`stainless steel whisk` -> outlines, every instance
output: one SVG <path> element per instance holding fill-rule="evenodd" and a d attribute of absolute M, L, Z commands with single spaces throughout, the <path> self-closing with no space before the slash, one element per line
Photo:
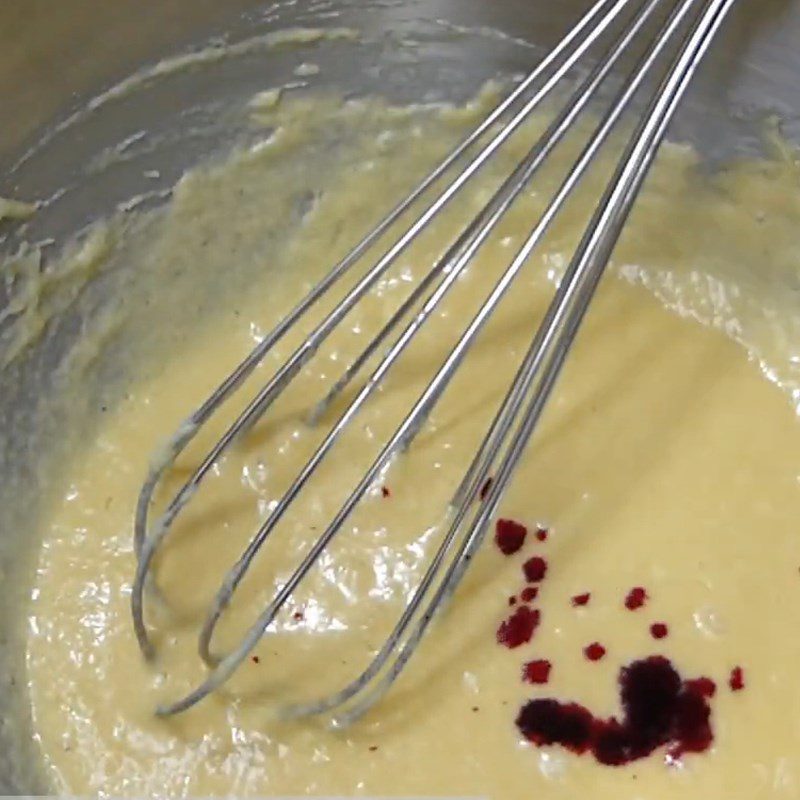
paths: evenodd
<path fill-rule="evenodd" d="M 597 0 L 560 42 L 459 146 L 342 259 L 242 362 L 180 428 L 153 465 L 141 491 L 135 518 L 135 550 L 138 560 L 132 595 L 133 624 L 142 651 L 149 657 L 153 649 L 144 617 L 144 601 L 153 560 L 177 517 L 212 467 L 239 435 L 261 418 L 330 334 L 409 245 L 569 73 L 583 62 L 594 45 L 605 47 L 537 141 L 480 212 L 469 223 L 313 411 L 315 421 L 388 339 L 385 354 L 258 530 L 218 591 L 199 636 L 199 653 L 211 669 L 205 680 L 186 696 L 156 710 L 162 716 L 184 711 L 221 686 L 244 660 L 396 452 L 410 444 L 449 383 L 481 329 L 651 72 L 668 53 L 672 55 L 645 107 L 507 393 L 453 499 L 446 533 L 418 587 L 395 627 L 367 668 L 341 691 L 316 702 L 288 707 L 284 713 L 299 716 L 331 712 L 333 724 L 344 726 L 365 712 L 391 685 L 411 657 L 434 616 L 455 589 L 483 539 L 503 493 L 539 419 L 607 263 L 669 123 L 695 71 L 735 0 Z M 426 388 L 332 520 L 231 653 L 218 658 L 210 649 L 216 625 L 262 545 L 349 424 L 516 199 L 599 90 L 628 49 L 647 36 L 647 44 L 539 220 Z M 161 479 L 200 429 L 236 391 L 278 341 L 377 243 L 412 205 L 430 193 L 446 174 L 458 171 L 454 176 L 263 386 L 209 452 L 154 524 L 148 512 Z M 664 17 L 654 34 L 647 34 L 647 24 L 659 11 Z M 483 503 L 474 502 L 490 474 L 493 478 Z"/>

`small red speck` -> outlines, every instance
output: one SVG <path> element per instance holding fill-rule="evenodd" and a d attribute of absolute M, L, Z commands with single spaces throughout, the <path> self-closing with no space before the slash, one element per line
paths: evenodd
<path fill-rule="evenodd" d="M 493 484 L 493 478 L 490 476 L 486 478 L 486 479 L 481 488 L 479 493 L 479 497 L 481 501 L 485 500 Z"/>
<path fill-rule="evenodd" d="M 633 587 L 625 598 L 625 607 L 629 610 L 633 611 L 643 607 L 649 596 L 643 587 Z"/>
<path fill-rule="evenodd" d="M 714 681 L 706 676 L 686 681 L 687 688 L 706 698 L 713 698 L 716 693 L 716 685 Z"/>
<path fill-rule="evenodd" d="M 294 621 L 301 621 L 305 618 L 303 612 L 298 610 L 298 611 L 294 612 L 293 617 Z"/>
<path fill-rule="evenodd" d="M 496 635 L 498 643 L 512 649 L 530 641 L 540 621 L 540 613 L 538 609 L 531 609 L 526 606 L 519 606 L 510 617 L 502 622 L 497 631 Z"/>
<path fill-rule="evenodd" d="M 535 534 L 536 538 L 539 542 L 543 542 L 547 540 L 549 534 L 548 530 L 540 527 L 537 529 Z"/>
<path fill-rule="evenodd" d="M 547 660 L 534 660 L 523 665 L 522 677 L 525 682 L 533 684 L 546 684 L 549 680 L 552 664 Z"/>
<path fill-rule="evenodd" d="M 650 627 L 650 633 L 654 639 L 662 639 L 668 636 L 669 630 L 668 626 L 664 623 L 653 623 Z"/>
<path fill-rule="evenodd" d="M 597 642 L 595 642 L 584 648 L 584 654 L 589 661 L 600 661 L 606 654 L 606 650 L 604 646 Z"/>
<path fill-rule="evenodd" d="M 252 662 L 256 664 L 258 664 L 260 661 L 259 656 L 255 655 L 254 654 L 251 658 Z"/>
<path fill-rule="evenodd" d="M 386 486 L 382 486 L 381 489 L 381 493 L 384 498 L 386 498 L 390 497 L 391 493 L 390 489 Z"/>
<path fill-rule="evenodd" d="M 573 607 L 579 607 L 588 605 L 588 604 L 592 595 L 588 592 L 576 595 L 571 598 L 571 603 Z"/>
<path fill-rule="evenodd" d="M 535 556 L 530 559 L 523 564 L 523 571 L 526 578 L 529 582 L 539 582 L 545 577 L 547 569 L 547 563 L 543 557 Z"/>
<path fill-rule="evenodd" d="M 534 586 L 530 586 L 523 589 L 520 595 L 522 602 L 530 602 L 537 598 L 538 592 L 538 588 Z"/>
<path fill-rule="evenodd" d="M 496 524 L 495 535 L 495 541 L 498 548 L 504 555 L 511 555 L 519 551 L 524 544 L 527 533 L 527 528 L 523 525 L 512 520 L 504 519 L 499 519 Z"/>
<path fill-rule="evenodd" d="M 517 601 L 517 597 L 512 595 L 508 599 L 508 606 L 512 606 L 516 605 Z"/>
<path fill-rule="evenodd" d="M 742 667 L 738 666 L 731 671 L 729 681 L 729 685 L 732 691 L 740 691 L 745 688 L 744 673 Z"/>

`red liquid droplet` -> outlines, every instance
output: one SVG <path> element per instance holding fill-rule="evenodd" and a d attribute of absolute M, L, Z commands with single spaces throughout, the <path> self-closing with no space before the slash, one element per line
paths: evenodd
<path fill-rule="evenodd" d="M 664 638 L 668 636 L 669 630 L 667 625 L 663 623 L 655 623 L 650 626 L 650 631 L 653 638 L 659 640 Z"/>
<path fill-rule="evenodd" d="M 540 621 L 540 613 L 538 609 L 531 609 L 526 606 L 521 606 L 514 611 L 499 627 L 496 635 L 498 643 L 512 649 L 530 641 Z"/>
<path fill-rule="evenodd" d="M 493 484 L 493 478 L 490 476 L 486 478 L 486 479 L 481 488 L 479 493 L 479 497 L 481 501 L 485 500 Z"/>
<path fill-rule="evenodd" d="M 649 597 L 646 591 L 643 587 L 636 587 L 631 589 L 625 600 L 625 606 L 627 609 L 632 611 L 641 608 Z"/>
<path fill-rule="evenodd" d="M 550 662 L 546 660 L 534 660 L 523 665 L 523 681 L 533 684 L 545 684 L 548 682 L 552 666 Z"/>
<path fill-rule="evenodd" d="M 562 703 L 553 699 L 537 699 L 529 702 L 522 708 L 516 720 L 516 724 L 523 735 L 530 741 L 539 746 L 558 744 L 578 754 L 586 752 L 592 742 L 594 721 L 592 714 L 584 707 L 575 703 Z"/>
<path fill-rule="evenodd" d="M 599 661 L 605 656 L 607 651 L 604 646 L 597 642 L 595 642 L 584 648 L 584 653 L 587 659 L 591 661 Z"/>
<path fill-rule="evenodd" d="M 549 535 L 548 529 L 541 528 L 537 528 L 535 535 L 537 540 L 540 542 L 546 541 Z"/>
<path fill-rule="evenodd" d="M 684 682 L 667 658 L 653 656 L 624 667 L 619 675 L 620 700 L 623 711 L 622 720 L 597 718 L 585 707 L 576 703 L 565 703 L 552 699 L 536 699 L 524 704 L 515 722 L 523 735 L 537 746 L 558 744 L 578 754 L 591 752 L 596 760 L 604 765 L 619 766 L 646 757 L 660 747 L 669 746 L 669 755 L 675 759 L 688 752 L 705 752 L 713 741 L 707 691 L 713 683 L 703 678 Z"/>
<path fill-rule="evenodd" d="M 512 606 L 516 605 L 517 601 L 517 597 L 512 595 L 508 599 L 508 606 Z"/>
<path fill-rule="evenodd" d="M 707 677 L 699 677 L 701 678 L 691 679 L 685 682 L 686 686 L 696 693 L 708 698 L 713 698 L 716 693 L 716 685 L 714 681 Z"/>
<path fill-rule="evenodd" d="M 523 570 L 526 580 L 532 583 L 539 582 L 545 577 L 547 569 L 547 563 L 544 558 L 536 556 L 523 563 Z"/>
<path fill-rule="evenodd" d="M 742 667 L 738 666 L 731 671 L 729 681 L 729 685 L 732 691 L 740 691 L 745 688 L 744 673 Z"/>
<path fill-rule="evenodd" d="M 303 612 L 298 610 L 298 611 L 294 612 L 293 617 L 294 621 L 301 621 L 305 618 Z"/>
<path fill-rule="evenodd" d="M 523 602 L 530 602 L 537 598 L 538 592 L 538 588 L 534 586 L 530 586 L 524 588 L 521 593 L 520 597 Z"/>
<path fill-rule="evenodd" d="M 572 606 L 577 607 L 586 606 L 590 602 L 591 594 L 587 592 L 572 597 L 571 602 Z"/>
<path fill-rule="evenodd" d="M 391 493 L 390 489 L 386 486 L 382 486 L 381 489 L 381 493 L 384 498 L 388 498 L 391 494 Z"/>
<path fill-rule="evenodd" d="M 527 528 L 519 523 L 512 520 L 504 519 L 499 519 L 496 524 L 495 533 L 495 542 L 499 550 L 505 555 L 511 555 L 519 551 L 523 547 L 527 533 Z"/>

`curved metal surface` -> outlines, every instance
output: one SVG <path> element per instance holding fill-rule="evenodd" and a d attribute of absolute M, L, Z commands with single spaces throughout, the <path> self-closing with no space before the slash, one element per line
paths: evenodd
<path fill-rule="evenodd" d="M 368 2 L 266 3 L 255 0 L 166 0 L 149 6 L 145 15 L 138 0 L 117 0 L 112 5 L 98 0 L 68 0 L 59 4 L 43 0 L 5 0 L 0 35 L 0 103 L 4 109 L 0 140 L 0 166 L 42 127 L 143 65 L 217 35 L 226 34 L 236 39 L 261 26 L 320 18 L 320 14 L 337 13 L 323 18 L 329 22 L 357 16 L 364 22 L 364 10 L 368 7 L 367 22 L 372 29 L 398 30 L 398 25 L 413 28 L 422 21 L 443 20 L 457 26 L 501 30 L 511 37 L 545 46 L 555 43 L 566 22 L 588 6 L 587 0 L 481 2 L 477 0 L 409 0 L 403 3 Z M 792 117 L 800 108 L 800 87 L 796 78 L 800 67 L 800 5 L 794 0 L 749 0 L 735 10 L 723 36 L 723 44 L 710 59 L 693 94 L 754 109 L 763 107 Z M 520 68 L 520 58 L 498 46 L 472 47 L 472 52 L 500 67 Z"/>

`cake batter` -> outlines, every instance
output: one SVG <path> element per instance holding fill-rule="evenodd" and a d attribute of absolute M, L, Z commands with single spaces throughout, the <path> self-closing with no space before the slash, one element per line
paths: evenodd
<path fill-rule="evenodd" d="M 147 605 L 159 658 L 146 664 L 137 648 L 130 620 L 133 509 L 152 452 L 331 263 L 482 111 L 484 99 L 464 109 L 403 109 L 324 98 L 258 108 L 259 120 L 272 112 L 275 131 L 263 144 L 187 175 L 155 227 L 166 287 L 170 271 L 190 266 L 201 280 L 232 259 L 265 258 L 264 275 L 230 305 L 215 310 L 200 336 L 167 335 L 160 368 L 149 372 L 118 408 L 106 408 L 97 439 L 65 468 L 63 490 L 46 523 L 29 620 L 29 687 L 38 741 L 55 789 L 75 795 L 481 795 L 499 798 L 673 798 L 716 800 L 796 797 L 800 789 L 800 645 L 794 632 L 800 619 L 800 428 L 789 396 L 759 371 L 778 345 L 770 329 L 741 345 L 759 327 L 747 313 L 764 305 L 768 272 L 793 266 L 799 210 L 795 182 L 786 165 L 741 166 L 713 179 L 699 174 L 691 150 L 665 148 L 585 323 L 546 413 L 499 514 L 529 529 L 524 549 L 506 556 L 488 539 L 457 595 L 392 691 L 368 716 L 342 732 L 329 731 L 320 720 L 280 721 L 271 712 L 283 702 L 320 697 L 355 676 L 383 641 L 437 544 L 443 512 L 532 335 L 611 163 L 600 163 L 520 277 L 412 448 L 382 478 L 230 684 L 181 716 L 155 718 L 156 703 L 177 698 L 201 681 L 205 671 L 196 654 L 196 632 L 220 579 L 335 417 L 335 408 L 317 429 L 304 416 L 348 365 L 542 126 L 536 120 L 345 322 L 279 403 L 220 464 L 178 522 L 155 572 L 167 602 Z M 572 152 L 569 144 L 520 201 L 363 412 L 262 553 L 226 615 L 214 647 L 227 652 L 325 525 L 429 378 L 529 229 Z M 710 703 L 713 743 L 707 751 L 671 758 L 665 748 L 625 766 L 610 767 L 559 746 L 539 747 L 523 738 L 515 722 L 523 704 L 537 696 L 574 701 L 605 717 L 619 714 L 619 668 L 650 655 L 664 655 L 687 677 L 706 676 L 717 686 Z M 309 195 L 274 175 L 293 137 L 307 136 L 317 125 L 336 126 L 353 144 Z M 531 641 L 509 650 L 496 634 L 524 585 L 523 563 L 531 557 L 544 560 L 548 574 L 537 584 L 539 624 Z M 266 254 L 258 233 L 266 215 L 300 226 L 285 250 Z M 260 385 L 308 328 L 265 360 L 247 387 Z M 202 451 L 200 445 L 183 456 L 167 488 L 176 489 Z M 548 662 L 546 684 L 523 679 L 522 663 Z M 207 446 L 232 418 L 229 414 L 201 437 Z M 646 601 L 630 609 L 629 592 L 644 589 Z"/>

